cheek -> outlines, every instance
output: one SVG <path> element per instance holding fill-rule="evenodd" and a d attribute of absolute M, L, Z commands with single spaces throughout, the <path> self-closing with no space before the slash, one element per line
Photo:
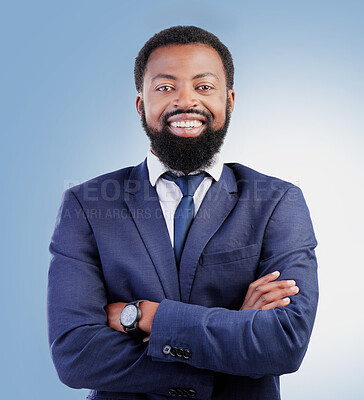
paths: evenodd
<path fill-rule="evenodd" d="M 225 93 L 211 100 L 209 107 L 210 110 L 213 114 L 215 119 L 214 123 L 214 127 L 219 127 L 219 128 L 225 123 L 226 109 L 226 105 L 227 97 L 226 93 Z"/>
<path fill-rule="evenodd" d="M 159 102 L 152 101 L 147 103 L 148 105 L 149 106 L 145 107 L 145 112 L 147 123 L 155 127 L 160 126 L 160 119 L 163 113 L 165 108 L 162 106 L 164 105 Z"/>
<path fill-rule="evenodd" d="M 215 109 L 211 110 L 213 113 L 215 117 L 214 125 L 219 128 L 225 123 L 226 111 L 226 103 L 222 103 L 224 104 L 220 104 L 218 108 L 216 107 Z"/>

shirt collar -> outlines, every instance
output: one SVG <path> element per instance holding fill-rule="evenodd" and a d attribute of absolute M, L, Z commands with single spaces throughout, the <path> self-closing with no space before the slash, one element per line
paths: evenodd
<path fill-rule="evenodd" d="M 166 172 L 169 171 L 176 173 L 181 173 L 178 171 L 174 171 L 170 169 L 162 163 L 158 157 L 149 149 L 147 156 L 147 165 L 149 173 L 149 179 L 152 186 L 154 186 L 161 175 Z M 217 182 L 220 178 L 223 167 L 223 162 L 222 162 L 220 153 L 216 153 L 214 157 L 213 162 L 210 166 L 202 170 L 201 171 L 206 172 Z M 193 174 L 200 171 L 194 171 L 190 173 Z"/>

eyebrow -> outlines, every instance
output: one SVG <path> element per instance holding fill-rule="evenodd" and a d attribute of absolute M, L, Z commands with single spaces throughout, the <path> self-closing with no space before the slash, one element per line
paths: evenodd
<path fill-rule="evenodd" d="M 156 75 L 157 76 L 153 77 L 152 82 L 159 79 L 164 79 L 177 80 L 177 77 L 174 76 L 169 74 L 161 74 L 163 73 Z M 205 73 L 198 74 L 196 75 L 192 78 L 193 80 L 198 79 L 205 77 L 211 76 L 219 80 L 218 76 L 215 74 L 209 72 L 205 72 Z"/>
<path fill-rule="evenodd" d="M 215 74 L 208 72 L 204 72 L 206 73 L 202 73 L 194 76 L 193 79 L 197 79 L 205 77 L 207 77 L 211 76 L 217 79 L 218 80 L 219 80 L 218 76 Z"/>
<path fill-rule="evenodd" d="M 153 82 L 158 79 L 164 78 L 165 79 L 176 80 L 178 79 L 174 76 L 169 74 L 159 74 L 154 77 L 153 76 L 152 82 Z"/>

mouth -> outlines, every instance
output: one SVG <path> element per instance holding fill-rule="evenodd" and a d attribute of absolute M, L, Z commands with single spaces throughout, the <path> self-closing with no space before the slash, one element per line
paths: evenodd
<path fill-rule="evenodd" d="M 204 116 L 197 114 L 178 114 L 171 117 L 166 121 L 170 131 L 174 134 L 178 136 L 185 137 L 194 137 L 199 135 L 204 130 L 206 122 L 206 118 Z"/>

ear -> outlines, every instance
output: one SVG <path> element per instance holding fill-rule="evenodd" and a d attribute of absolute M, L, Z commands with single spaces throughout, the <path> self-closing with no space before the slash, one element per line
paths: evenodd
<path fill-rule="evenodd" d="M 142 94 L 140 91 L 137 95 L 136 102 L 136 108 L 139 115 L 141 115 L 141 111 L 142 99 Z"/>
<path fill-rule="evenodd" d="M 235 93 L 234 89 L 228 89 L 227 94 L 228 99 L 230 102 L 229 101 L 230 109 L 230 115 L 233 112 L 235 99 Z"/>

